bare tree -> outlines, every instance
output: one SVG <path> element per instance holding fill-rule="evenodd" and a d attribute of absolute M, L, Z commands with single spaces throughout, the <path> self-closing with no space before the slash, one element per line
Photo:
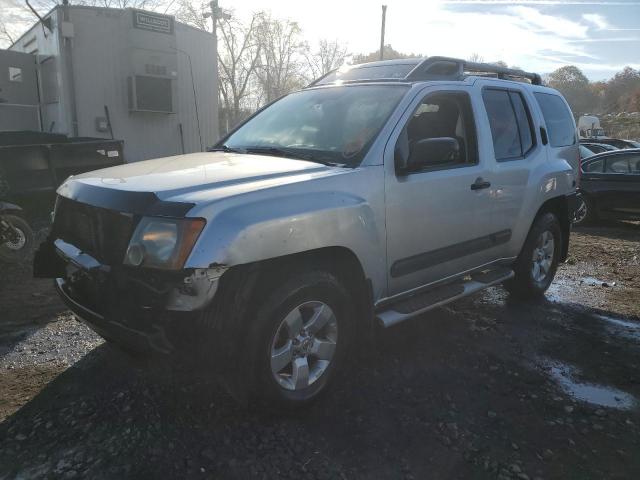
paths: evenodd
<path fill-rule="evenodd" d="M 249 22 L 244 25 L 232 17 L 226 20 L 220 21 L 218 30 L 220 41 L 218 48 L 219 82 L 220 95 L 227 113 L 230 126 L 237 124 L 243 118 L 243 112 L 250 108 L 246 102 L 251 93 L 250 89 L 260 57 L 260 45 L 256 37 L 256 33 L 258 26 L 262 20 L 261 14 L 254 14 Z"/>
<path fill-rule="evenodd" d="M 304 51 L 305 46 L 301 39 L 301 30 L 298 24 L 289 20 L 274 19 L 269 14 L 263 13 L 256 31 L 257 38 L 260 49 L 259 61 L 256 70 L 256 74 L 261 90 L 263 102 L 270 102 L 283 95 L 301 87 L 304 83 L 303 69 Z"/>
<path fill-rule="evenodd" d="M 122 9 L 127 8 L 135 8 L 151 10 L 157 10 L 167 2 L 160 0 L 70 0 L 69 3 L 73 5 L 80 5 Z M 63 3 L 62 0 L 30 0 L 30 3 L 37 9 L 43 11 L 40 13 L 45 13 L 52 8 Z"/>
<path fill-rule="evenodd" d="M 195 3 L 191 0 L 179 0 L 174 4 L 176 5 L 173 13 L 178 21 L 188 24 L 205 31 L 211 31 L 211 20 L 205 17 L 204 13 L 209 11 L 206 3 L 199 4 Z M 171 8 L 170 4 L 167 8 Z"/>
<path fill-rule="evenodd" d="M 307 46 L 305 49 L 305 54 L 308 70 L 308 81 L 318 78 L 343 65 L 348 54 L 347 48 L 340 45 L 337 40 L 331 41 L 324 39 L 319 41 L 318 49 L 314 52 Z"/>
<path fill-rule="evenodd" d="M 256 108 L 251 100 L 253 95 L 252 89 L 255 85 L 255 74 L 259 59 L 260 46 L 256 36 L 257 30 L 263 19 L 263 14 L 255 12 L 245 24 L 231 13 L 218 20 L 217 28 L 218 46 L 219 96 L 221 105 L 222 121 L 226 130 L 234 126 L 249 112 Z M 189 0 L 179 0 L 175 15 L 178 20 L 207 31 L 211 31 L 211 21 L 202 14 L 208 9 L 206 4 L 200 5 L 194 4 Z"/>
<path fill-rule="evenodd" d="M 484 58 L 479 54 L 475 52 L 471 54 L 468 59 L 469 62 L 479 63 L 483 63 L 484 62 Z"/>
<path fill-rule="evenodd" d="M 14 41 L 14 35 L 7 25 L 6 21 L 0 18 L 0 46 L 3 44 L 12 44 Z"/>

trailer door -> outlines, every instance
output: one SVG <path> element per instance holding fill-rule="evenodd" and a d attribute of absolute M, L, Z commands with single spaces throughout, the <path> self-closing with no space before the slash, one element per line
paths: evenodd
<path fill-rule="evenodd" d="M 37 131 L 41 130 L 39 109 L 40 105 L 38 90 L 37 59 L 36 55 L 8 50 L 0 50 L 0 131 L 31 130 Z"/>

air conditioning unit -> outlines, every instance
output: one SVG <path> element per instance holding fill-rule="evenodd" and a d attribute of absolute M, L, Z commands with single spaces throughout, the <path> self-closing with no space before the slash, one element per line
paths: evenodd
<path fill-rule="evenodd" d="M 128 78 L 129 111 L 133 111 L 163 113 L 175 113 L 173 93 L 174 89 L 173 83 L 174 79 L 148 75 L 133 75 Z"/>

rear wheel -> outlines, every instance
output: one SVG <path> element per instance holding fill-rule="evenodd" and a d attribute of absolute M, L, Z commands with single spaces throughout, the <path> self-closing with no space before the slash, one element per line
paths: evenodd
<path fill-rule="evenodd" d="M 520 254 L 514 265 L 515 277 L 505 283 L 505 288 L 511 293 L 521 298 L 534 298 L 542 296 L 549 287 L 555 275 L 560 255 L 563 240 L 559 221 L 553 213 L 544 213 L 536 219 L 531 229 Z"/>
<path fill-rule="evenodd" d="M 275 407 L 294 408 L 310 402 L 322 393 L 344 366 L 344 361 L 352 335 L 354 311 L 347 292 L 338 278 L 329 272 L 314 271 L 294 275 L 280 287 L 270 292 L 266 297 L 252 322 L 247 348 L 253 355 L 253 372 L 254 383 L 250 389 L 255 397 Z"/>
<path fill-rule="evenodd" d="M 578 205 L 576 211 L 574 221 L 573 220 L 574 225 L 585 225 L 593 223 L 597 220 L 597 216 L 594 203 L 591 199 L 586 196 L 583 193 L 580 197 Z"/>

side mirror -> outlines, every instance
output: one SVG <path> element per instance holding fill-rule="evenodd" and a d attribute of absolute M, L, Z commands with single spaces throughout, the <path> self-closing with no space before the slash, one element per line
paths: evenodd
<path fill-rule="evenodd" d="M 458 142 L 455 138 L 447 137 L 438 137 L 419 140 L 411 146 L 409 155 L 406 164 L 400 169 L 406 173 L 419 171 L 424 169 L 458 161 L 460 157 L 460 147 Z"/>

